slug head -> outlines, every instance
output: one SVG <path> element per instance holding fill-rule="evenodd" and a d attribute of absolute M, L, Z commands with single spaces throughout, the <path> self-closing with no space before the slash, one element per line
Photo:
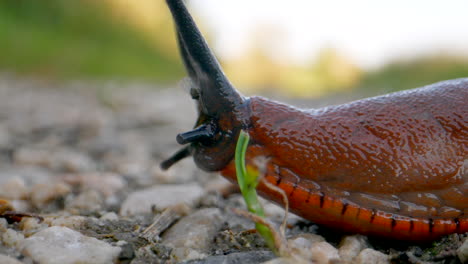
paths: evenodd
<path fill-rule="evenodd" d="M 177 37 L 180 53 L 191 81 L 190 94 L 196 102 L 199 115 L 193 130 L 177 135 L 177 143 L 182 144 L 190 144 L 161 164 L 162 169 L 166 169 L 181 159 L 193 155 L 196 163 L 200 168 L 210 171 L 221 170 L 230 162 L 234 155 L 236 141 L 239 133 L 246 123 L 246 100 L 235 90 L 224 74 L 217 60 L 211 51 L 186 8 L 182 0 L 166 0 L 173 17 L 176 27 Z"/>

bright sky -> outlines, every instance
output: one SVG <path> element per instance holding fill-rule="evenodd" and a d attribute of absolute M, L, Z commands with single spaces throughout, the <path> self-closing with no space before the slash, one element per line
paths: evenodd
<path fill-rule="evenodd" d="M 310 0 L 190 0 L 191 8 L 196 9 L 199 18 L 208 24 L 214 35 L 214 50 L 223 57 L 236 57 L 247 47 L 250 33 L 260 26 L 267 25 L 282 33 L 272 49 L 278 54 L 284 54 L 286 59 L 299 63 L 309 60 L 322 48 L 329 46 L 336 48 L 361 66 L 367 68 L 381 65 L 390 59 L 400 56 L 408 56 L 435 51 L 442 51 L 457 54 L 461 53 L 468 54 L 468 0 L 399 0 L 387 1 L 365 0 L 325 0 L 319 1 Z"/>

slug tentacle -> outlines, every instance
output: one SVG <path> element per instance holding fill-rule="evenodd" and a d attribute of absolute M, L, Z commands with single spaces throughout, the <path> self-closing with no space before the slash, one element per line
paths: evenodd
<path fill-rule="evenodd" d="M 243 103 L 243 99 L 232 86 L 226 77 L 221 68 L 218 61 L 211 51 L 202 35 L 187 10 L 182 0 L 167 0 L 167 3 L 173 15 L 176 26 L 178 41 L 180 50 L 184 63 L 189 75 L 199 92 L 200 96 L 199 100 L 202 105 L 203 113 L 207 115 L 217 117 L 222 112 L 230 112 Z"/>
<path fill-rule="evenodd" d="M 468 95 L 468 78 L 441 82 L 420 88 L 314 110 L 302 110 L 259 97 L 244 98 L 233 88 L 181 0 L 167 0 L 175 21 L 180 52 L 192 84 L 190 94 L 196 102 L 199 115 L 193 130 L 178 134 L 176 139 L 179 144 L 189 144 L 160 165 L 165 170 L 179 160 L 192 155 L 197 166 L 207 171 L 218 171 L 231 181 L 236 182 L 235 164 L 233 160 L 237 138 L 241 130 L 246 130 L 251 138 L 246 155 L 246 163 L 255 167 L 254 159 L 261 156 L 266 157 L 265 180 L 283 190 L 287 196 L 291 211 L 319 224 L 347 231 L 404 240 L 431 240 L 447 234 L 468 232 Z M 277 203 L 282 204 L 282 197 L 260 182 L 258 188 L 261 195 Z"/>
<path fill-rule="evenodd" d="M 211 139 L 214 135 L 214 128 L 211 127 L 213 126 L 207 125 L 201 125 L 193 130 L 183 133 L 177 135 L 176 140 L 179 144 L 185 144 L 195 142 L 200 142 L 204 140 L 207 140 Z"/>
<path fill-rule="evenodd" d="M 182 0 L 166 0 L 174 19 L 180 52 L 186 69 L 190 77 L 192 86 L 189 93 L 197 103 L 199 116 L 194 129 L 177 135 L 177 142 L 181 144 L 190 143 L 194 159 L 199 167 L 210 171 L 223 169 L 233 157 L 235 145 L 240 129 L 247 126 L 246 108 L 248 107 L 248 101 L 235 90 L 223 72 L 216 58 L 211 51 L 186 8 Z M 188 151 L 175 153 L 176 157 L 183 157 L 179 155 Z M 164 164 L 174 164 L 168 161 Z M 217 158 L 213 159 L 214 154 Z"/>
<path fill-rule="evenodd" d="M 169 158 L 164 161 L 160 164 L 161 169 L 166 170 L 179 161 L 191 155 L 190 146 L 183 148 L 178 151 Z"/>

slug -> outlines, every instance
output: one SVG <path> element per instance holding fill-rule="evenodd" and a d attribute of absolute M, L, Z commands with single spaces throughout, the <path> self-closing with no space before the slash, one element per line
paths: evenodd
<path fill-rule="evenodd" d="M 255 158 L 261 156 L 266 158 L 265 180 L 279 187 L 287 194 L 291 211 L 318 224 L 349 232 L 400 240 L 431 241 L 447 234 L 468 232 L 467 204 L 468 200 L 468 78 L 445 81 L 419 88 L 318 109 L 303 110 L 259 97 L 244 97 L 237 92 L 226 77 L 186 8 L 182 0 L 166 0 L 175 22 L 180 53 L 192 84 L 190 94 L 197 104 L 199 116 L 193 130 L 177 135 L 177 142 L 186 146 L 160 165 L 164 170 L 185 157 L 192 156 L 198 167 L 208 171 L 218 171 L 229 180 L 236 181 L 233 157 L 239 132 L 243 130 L 249 134 L 250 141 L 246 156 L 247 163 L 252 165 Z M 281 196 L 260 183 L 258 190 L 262 196 L 277 203 L 282 204 Z"/>

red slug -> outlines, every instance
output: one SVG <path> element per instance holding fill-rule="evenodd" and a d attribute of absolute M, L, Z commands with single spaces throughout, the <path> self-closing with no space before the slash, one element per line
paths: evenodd
<path fill-rule="evenodd" d="M 280 187 L 287 194 L 292 212 L 316 223 L 345 231 L 403 240 L 432 240 L 451 233 L 468 233 L 467 207 L 468 203 L 468 78 L 446 81 L 415 89 L 318 109 L 303 110 L 259 97 L 244 98 L 230 84 L 181 0 L 166 0 L 174 18 L 181 55 L 192 83 L 191 92 L 192 98 L 197 102 L 199 117 L 193 130 L 176 136 L 179 144 L 189 144 L 160 165 L 166 169 L 182 158 L 192 155 L 197 165 L 206 171 L 218 171 L 232 182 L 236 181 L 233 157 L 237 138 L 241 130 L 248 132 L 250 139 L 247 155 L 247 164 L 252 164 L 255 157 L 267 157 L 265 180 Z M 261 195 L 277 203 L 282 203 L 281 196 L 260 183 L 259 190 Z"/>

